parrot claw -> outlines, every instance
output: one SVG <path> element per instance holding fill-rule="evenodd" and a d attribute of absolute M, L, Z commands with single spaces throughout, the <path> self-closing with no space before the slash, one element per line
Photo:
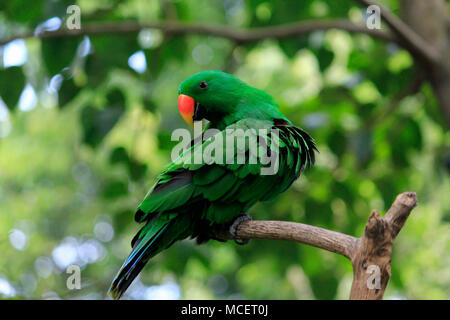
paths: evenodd
<path fill-rule="evenodd" d="M 240 245 L 244 245 L 248 243 L 252 239 L 242 239 L 237 236 L 236 231 L 237 233 L 237 228 L 242 222 L 247 221 L 251 221 L 252 219 L 251 215 L 246 214 L 242 214 L 237 217 L 234 220 L 231 225 L 229 229 L 229 231 L 232 236 L 232 237 L 236 244 Z"/>

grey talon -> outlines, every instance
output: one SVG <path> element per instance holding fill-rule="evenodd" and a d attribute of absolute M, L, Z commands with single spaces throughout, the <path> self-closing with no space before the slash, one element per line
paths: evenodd
<path fill-rule="evenodd" d="M 229 229 L 229 231 L 235 243 L 239 245 L 244 245 L 248 243 L 251 239 L 242 239 L 238 237 L 236 233 L 238 227 L 242 222 L 247 221 L 251 221 L 252 219 L 251 215 L 246 214 L 242 214 L 237 217 L 233 221 Z"/>

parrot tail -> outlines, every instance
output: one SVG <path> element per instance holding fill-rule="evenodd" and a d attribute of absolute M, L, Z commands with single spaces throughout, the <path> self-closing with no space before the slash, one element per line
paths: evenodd
<path fill-rule="evenodd" d="M 148 222 L 136 235 L 132 241 L 133 250 L 132 251 L 118 272 L 112 283 L 108 293 L 114 299 L 119 299 L 143 268 L 150 258 L 171 245 L 177 238 L 177 232 L 169 232 L 174 226 L 173 222 L 177 219 L 165 219 L 161 221 L 157 219 Z"/>

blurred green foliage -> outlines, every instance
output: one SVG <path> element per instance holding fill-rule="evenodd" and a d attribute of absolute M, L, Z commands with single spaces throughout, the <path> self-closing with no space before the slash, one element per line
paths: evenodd
<path fill-rule="evenodd" d="M 449 161 L 450 134 L 445 127 L 430 86 L 424 83 L 417 93 L 402 97 L 401 92 L 413 84 L 418 70 L 410 54 L 395 45 L 337 30 L 315 32 L 306 37 L 278 40 L 274 39 L 243 45 L 219 38 L 195 35 L 173 36 L 151 29 L 135 34 L 47 39 L 30 38 L 16 44 L 24 46 L 27 58 L 16 66 L 9 66 L 8 45 L 0 47 L 0 184 L 0 296 L 38 299 L 65 298 L 105 298 L 108 286 L 130 249 L 130 242 L 138 228 L 133 219 L 134 211 L 170 157 L 172 129 L 186 126 L 177 111 L 177 88 L 181 81 L 192 73 L 207 69 L 220 69 L 234 74 L 252 85 L 270 93 L 293 122 L 307 130 L 316 140 L 320 151 L 316 165 L 274 202 L 256 205 L 250 212 L 256 219 L 274 219 L 303 222 L 360 237 L 371 209 L 386 212 L 398 192 L 417 191 L 419 203 L 395 243 L 391 279 L 385 298 L 446 299 L 450 298 L 450 192 Z M 287 242 L 255 240 L 245 247 L 212 241 L 201 247 L 186 239 L 151 261 L 125 297 L 132 298 L 154 298 L 347 299 L 352 278 L 351 264 L 344 258 L 319 249 Z M 315 18 L 348 18 L 355 22 L 363 21 L 363 11 L 352 1 L 311 0 L 267 1 L 184 1 L 101 0 L 97 1 L 8 0 L 0 3 L 0 39 L 37 26 L 45 27 L 64 22 L 67 6 L 74 2 L 81 7 L 82 23 L 130 19 L 147 22 L 177 19 L 184 22 L 221 24 L 237 27 L 269 26 Z M 67 290 L 67 264 L 81 264 L 82 290 Z M 136 53 L 142 69 L 131 69 L 129 57 Z M 397 13 L 398 3 L 393 0 L 383 2 Z"/>

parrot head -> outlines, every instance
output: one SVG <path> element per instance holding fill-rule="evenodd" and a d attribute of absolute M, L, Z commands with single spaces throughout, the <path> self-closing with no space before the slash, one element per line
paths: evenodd
<path fill-rule="evenodd" d="M 199 121 L 205 119 L 212 122 L 219 121 L 234 112 L 238 104 L 245 96 L 245 92 L 249 89 L 254 89 L 239 79 L 232 75 L 218 70 L 210 70 L 195 74 L 183 81 L 178 90 L 178 104 L 181 115 L 186 122 L 192 126 L 195 121 Z"/>

